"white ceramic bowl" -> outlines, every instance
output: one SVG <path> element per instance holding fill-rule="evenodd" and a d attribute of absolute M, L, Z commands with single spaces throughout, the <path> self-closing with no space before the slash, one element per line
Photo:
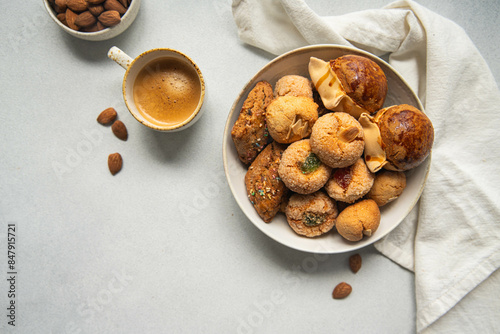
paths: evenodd
<path fill-rule="evenodd" d="M 265 80 L 274 86 L 277 80 L 286 74 L 295 74 L 308 77 L 308 66 L 309 58 L 313 56 L 327 61 L 348 54 L 354 54 L 367 57 L 379 64 L 386 75 L 388 82 L 388 92 L 384 106 L 399 104 L 409 104 L 423 110 L 423 106 L 416 95 L 402 77 L 387 63 L 374 55 L 355 48 L 332 45 L 314 45 L 293 50 L 274 59 L 260 70 L 245 86 L 233 104 L 226 123 L 223 140 L 223 161 L 226 176 L 233 195 L 241 209 L 252 223 L 264 233 L 278 242 L 291 248 L 307 252 L 331 254 L 352 251 L 369 245 L 382 238 L 395 228 L 409 213 L 417 202 L 423 190 L 430 166 L 430 156 L 419 166 L 410 171 L 406 172 L 407 180 L 407 186 L 401 196 L 396 200 L 381 208 L 381 223 L 375 234 L 370 237 L 364 237 L 360 242 L 350 242 L 344 239 L 335 231 L 316 238 L 308 238 L 297 235 L 289 226 L 284 215 L 280 213 L 268 224 L 261 219 L 248 199 L 245 186 L 244 179 L 247 168 L 239 159 L 231 137 L 231 130 L 238 116 L 244 101 L 250 91 L 258 81 Z"/>
<path fill-rule="evenodd" d="M 63 24 L 57 17 L 55 12 L 52 8 L 48 0 L 44 0 L 44 4 L 46 9 L 50 16 L 57 25 L 66 32 L 71 35 L 84 40 L 93 41 L 101 41 L 110 39 L 117 36 L 126 30 L 134 21 L 139 11 L 141 0 L 133 0 L 130 5 L 126 13 L 122 17 L 120 23 L 115 26 L 108 28 L 95 32 L 82 32 L 74 30 Z"/>

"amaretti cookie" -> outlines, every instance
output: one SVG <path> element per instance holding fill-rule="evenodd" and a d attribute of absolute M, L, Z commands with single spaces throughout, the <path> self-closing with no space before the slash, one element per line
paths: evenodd
<path fill-rule="evenodd" d="M 288 190 L 278 175 L 278 169 L 284 147 L 276 142 L 272 142 L 260 153 L 250 166 L 245 176 L 245 183 L 248 197 L 259 215 L 268 224 L 275 216 L 280 209 L 282 201 L 286 199 Z"/>
<path fill-rule="evenodd" d="M 403 192 L 406 186 L 406 176 L 403 172 L 391 171 L 383 169 L 375 174 L 375 179 L 372 187 L 368 193 L 366 194 L 366 198 L 371 199 L 375 201 L 379 207 L 381 207 L 394 200 L 398 198 Z"/>
<path fill-rule="evenodd" d="M 381 217 L 379 208 L 375 201 L 370 199 L 366 199 L 346 207 L 339 215 L 336 220 L 336 228 L 338 233 L 347 240 L 352 241 L 358 241 L 362 239 L 364 235 L 369 236 L 373 235 L 379 227 Z"/>
<path fill-rule="evenodd" d="M 338 201 L 349 203 L 352 203 L 361 198 L 369 192 L 374 183 L 375 175 L 368 170 L 363 158 L 359 158 L 353 165 L 347 167 L 336 169 L 333 171 L 330 178 L 326 184 L 325 189 L 330 197 Z"/>
<path fill-rule="evenodd" d="M 317 105 L 311 98 L 292 96 L 279 96 L 268 105 L 266 115 L 267 124 L 269 133 L 274 140 L 280 143 L 290 143 L 307 137 L 311 134 L 312 127 L 318 118 Z"/>
<path fill-rule="evenodd" d="M 336 218 L 338 214 L 336 203 L 323 192 L 319 191 L 312 194 L 305 195 L 297 194 L 293 194 L 290 198 L 285 211 L 288 223 L 290 226 L 297 234 L 308 237 L 315 237 L 327 233 L 334 227 Z"/>
<path fill-rule="evenodd" d="M 285 75 L 278 80 L 275 85 L 274 92 L 275 97 L 282 96 L 301 96 L 311 98 L 313 98 L 313 94 L 312 83 L 308 78 L 302 76 L 296 75 Z"/>
<path fill-rule="evenodd" d="M 232 128 L 231 135 L 240 160 L 245 164 L 249 165 L 271 140 L 269 136 L 266 125 L 266 109 L 273 99 L 273 88 L 267 81 L 261 81 L 256 84 L 247 97 L 244 102 L 238 118 Z"/>
<path fill-rule="evenodd" d="M 279 165 L 278 173 L 285 185 L 292 191 L 302 194 L 309 194 L 315 192 L 324 186 L 330 176 L 331 168 L 324 164 L 320 160 L 311 150 L 309 139 L 303 139 L 289 145 L 283 153 L 281 161 Z"/>
<path fill-rule="evenodd" d="M 335 112 L 324 115 L 317 120 L 313 127 L 310 138 L 310 144 L 313 152 L 327 165 L 333 168 L 341 168 L 349 166 L 355 163 L 358 158 L 363 154 L 364 146 L 364 136 L 362 127 L 356 119 L 348 114 L 341 112 Z"/>

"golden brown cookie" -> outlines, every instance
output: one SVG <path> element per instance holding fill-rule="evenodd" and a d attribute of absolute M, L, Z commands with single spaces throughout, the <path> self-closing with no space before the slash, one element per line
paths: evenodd
<path fill-rule="evenodd" d="M 310 139 L 312 151 L 320 158 L 322 162 L 333 168 L 341 168 L 349 166 L 355 163 L 358 158 L 362 155 L 364 147 L 364 136 L 362 127 L 355 118 L 346 113 L 338 112 L 325 114 L 317 120 L 313 127 Z"/>
<path fill-rule="evenodd" d="M 311 81 L 307 78 L 302 76 L 296 75 L 285 75 L 278 80 L 275 85 L 274 93 L 275 97 L 282 96 L 301 96 L 311 98 L 313 98 L 312 85 Z"/>
<path fill-rule="evenodd" d="M 278 169 L 284 147 L 273 141 L 260 153 L 250 166 L 245 176 L 245 183 L 248 197 L 255 208 L 260 217 L 267 223 L 271 221 L 280 209 L 281 202 L 285 199 L 288 191 L 278 174 Z"/>
<path fill-rule="evenodd" d="M 367 134 L 366 139 L 365 159 L 369 168 L 374 172 L 378 171 L 382 167 L 386 169 L 397 171 L 405 171 L 416 167 L 422 163 L 430 153 L 434 139 L 434 131 L 433 126 L 429 118 L 420 110 L 410 105 L 404 104 L 389 107 L 382 109 L 373 117 L 363 114 L 359 120 Z"/>
<path fill-rule="evenodd" d="M 347 240 L 352 241 L 358 241 L 362 239 L 363 235 L 370 236 L 375 233 L 379 226 L 381 217 L 379 208 L 375 201 L 370 199 L 366 199 L 346 207 L 338 216 L 336 222 L 336 227 L 339 234 Z"/>
<path fill-rule="evenodd" d="M 282 180 L 289 189 L 300 194 L 309 194 L 317 191 L 326 183 L 330 176 L 331 168 L 321 162 L 320 160 L 311 150 L 309 139 L 303 139 L 289 145 L 284 152 L 279 167 L 278 172 Z"/>
<path fill-rule="evenodd" d="M 266 115 L 268 129 L 269 133 L 274 140 L 280 143 L 290 143 L 307 137 L 310 135 L 312 127 L 318 118 L 317 105 L 311 98 L 291 96 L 280 96 L 271 102 L 267 108 Z"/>
<path fill-rule="evenodd" d="M 352 203 L 361 198 L 370 191 L 374 182 L 375 175 L 370 172 L 365 163 L 363 158 L 359 158 L 353 165 L 347 167 L 336 169 L 332 172 L 331 176 L 325 186 L 325 190 L 327 191 L 328 195 L 337 201 Z"/>
<path fill-rule="evenodd" d="M 238 118 L 232 128 L 231 135 L 240 159 L 244 164 L 250 164 L 271 140 L 268 133 L 266 125 L 266 118 L 265 114 L 267 106 L 270 104 L 273 98 L 273 88 L 268 82 L 262 81 L 255 85 L 244 102 Z"/>
<path fill-rule="evenodd" d="M 371 199 L 375 201 L 379 207 L 381 207 L 394 200 L 398 198 L 402 193 L 406 186 L 406 176 L 403 172 L 391 171 L 384 169 L 376 173 L 374 182 L 372 187 L 368 193 L 367 192 L 366 198 Z"/>
<path fill-rule="evenodd" d="M 354 55 L 346 55 L 330 61 L 330 66 L 339 79 L 346 94 L 357 104 L 372 114 L 381 108 L 384 103 L 388 89 L 386 76 L 378 64 L 366 57 Z"/>
<path fill-rule="evenodd" d="M 304 195 L 298 194 L 294 194 L 291 196 L 285 211 L 289 225 L 297 234 L 308 237 L 315 237 L 329 232 L 335 226 L 335 219 L 338 214 L 336 203 L 324 193 L 321 190 L 312 194 Z"/>

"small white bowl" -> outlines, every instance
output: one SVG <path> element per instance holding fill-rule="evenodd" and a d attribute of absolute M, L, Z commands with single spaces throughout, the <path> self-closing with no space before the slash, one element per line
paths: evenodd
<path fill-rule="evenodd" d="M 329 254 L 348 252 L 367 246 L 382 238 L 399 225 L 402 220 L 408 215 L 417 202 L 423 190 L 428 174 L 431 160 L 430 156 L 419 166 L 407 172 L 407 185 L 401 196 L 396 200 L 381 208 L 381 221 L 378 230 L 370 237 L 364 237 L 360 242 L 350 242 L 344 239 L 335 231 L 316 238 L 308 238 L 297 235 L 289 226 L 283 214 L 278 214 L 271 223 L 266 223 L 261 219 L 248 199 L 244 180 L 247 169 L 240 161 L 231 137 L 231 128 L 238 117 L 244 101 L 250 91 L 258 81 L 265 80 L 274 86 L 277 80 L 286 74 L 295 74 L 309 77 L 308 70 L 309 59 L 313 56 L 325 60 L 333 59 L 348 54 L 354 54 L 364 56 L 374 61 L 383 69 L 388 81 L 388 92 L 384 106 L 407 103 L 423 110 L 423 107 L 417 96 L 399 73 L 383 60 L 367 52 L 351 47 L 332 45 L 313 45 L 291 51 L 276 58 L 262 68 L 244 87 L 235 101 L 228 116 L 223 137 L 223 160 L 226 177 L 231 190 L 236 201 L 244 213 L 255 226 L 271 238 L 280 243 L 294 249 L 307 252 Z"/>
<path fill-rule="evenodd" d="M 51 6 L 48 0 L 44 0 L 44 4 L 46 9 L 50 16 L 57 25 L 66 32 L 71 35 L 84 40 L 93 41 L 102 41 L 110 39 L 117 36 L 123 32 L 132 24 L 136 17 L 139 11 L 141 0 L 133 0 L 130 5 L 126 13 L 122 17 L 120 23 L 115 26 L 108 28 L 95 32 L 82 32 L 74 30 L 63 24 L 57 17 L 57 15 Z"/>

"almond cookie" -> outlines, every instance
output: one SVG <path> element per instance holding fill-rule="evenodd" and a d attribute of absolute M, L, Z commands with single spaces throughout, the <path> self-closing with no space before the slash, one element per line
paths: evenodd
<path fill-rule="evenodd" d="M 355 118 L 346 113 L 340 112 L 326 114 L 319 118 L 314 125 L 311 133 L 310 140 L 312 151 L 320 158 L 322 162 L 333 168 L 341 168 L 349 166 L 355 163 L 358 158 L 362 155 L 364 148 L 364 135 L 362 127 Z"/>
<path fill-rule="evenodd" d="M 346 167 L 337 169 L 333 171 L 331 176 L 325 186 L 325 189 L 330 197 L 336 200 L 348 203 L 352 203 L 361 198 L 370 191 L 374 183 L 375 175 L 371 173 L 365 163 L 363 158 L 359 158 L 353 165 Z"/>
<path fill-rule="evenodd" d="M 260 153 L 250 166 L 245 176 L 245 183 L 248 197 L 259 215 L 267 224 L 271 221 L 280 209 L 282 201 L 287 198 L 287 194 L 288 190 L 278 175 L 278 168 L 284 148 L 282 145 L 272 142 Z"/>
<path fill-rule="evenodd" d="M 249 165 L 271 140 L 269 136 L 266 125 L 266 118 L 265 114 L 267 106 L 270 104 L 273 98 L 273 88 L 268 82 L 262 81 L 255 85 L 244 102 L 238 118 L 232 128 L 231 135 L 240 159 L 245 164 Z"/>
<path fill-rule="evenodd" d="M 318 118 L 317 105 L 311 98 L 292 96 L 279 96 L 268 105 L 266 113 L 267 124 L 269 133 L 274 140 L 280 143 L 291 143 L 307 137 L 310 135 L 312 127 Z"/>
<path fill-rule="evenodd" d="M 324 193 L 321 190 L 312 194 L 305 195 L 297 194 L 293 194 L 290 198 L 285 211 L 289 225 L 297 234 L 308 237 L 315 237 L 329 232 L 335 226 L 335 219 L 338 214 L 336 203 Z"/>
<path fill-rule="evenodd" d="M 392 201 L 396 199 L 401 195 L 403 191 L 406 186 L 406 175 L 402 172 L 391 171 L 383 169 L 376 174 L 374 182 L 372 187 L 368 193 L 367 192 L 366 198 L 371 199 L 375 201 L 379 207 L 381 207 Z"/>
<path fill-rule="evenodd" d="M 284 152 L 279 167 L 278 172 L 282 180 L 289 189 L 300 194 L 309 194 L 317 191 L 324 186 L 330 176 L 331 168 L 321 162 L 320 160 L 311 150 L 309 139 L 304 139 L 293 143 L 288 146 Z"/>
<path fill-rule="evenodd" d="M 313 98 L 312 83 L 308 78 L 302 76 L 296 75 L 285 75 L 278 80 L 275 85 L 274 93 L 275 97 L 282 96 L 301 96 L 311 98 Z"/>
<path fill-rule="evenodd" d="M 373 235 L 379 227 L 381 217 L 379 208 L 375 201 L 370 199 L 366 199 L 346 207 L 338 216 L 336 222 L 336 227 L 339 234 L 348 241 L 358 241 L 362 239 L 364 235 L 369 236 Z"/>

